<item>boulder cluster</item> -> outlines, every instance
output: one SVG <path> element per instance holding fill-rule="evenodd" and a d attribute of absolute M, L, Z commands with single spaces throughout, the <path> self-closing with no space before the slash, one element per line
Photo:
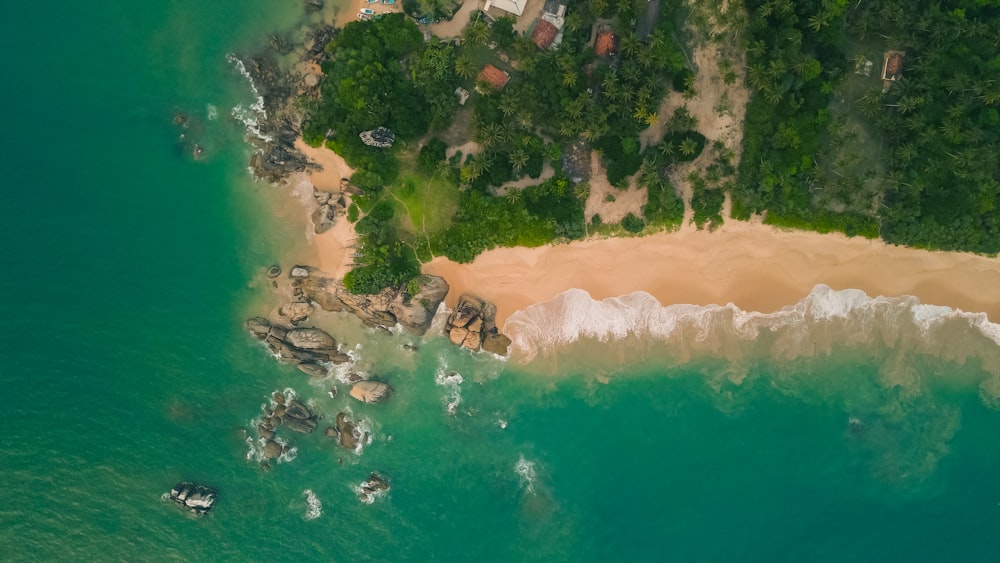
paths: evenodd
<path fill-rule="evenodd" d="M 439 276 L 419 275 L 416 281 L 416 293 L 410 294 L 406 288 L 387 288 L 378 294 L 354 294 L 347 290 L 341 280 L 312 274 L 312 269 L 305 267 L 296 267 L 292 271 L 301 268 L 306 275 L 299 277 L 291 276 L 293 294 L 298 298 L 313 302 L 324 310 L 334 312 L 348 311 L 354 314 L 365 324 L 370 327 L 388 329 L 399 324 L 412 333 L 422 335 L 428 330 L 439 305 L 444 299 L 449 289 L 447 282 Z"/>
<path fill-rule="evenodd" d="M 300 371 L 314 377 L 324 377 L 327 373 L 327 369 L 320 362 L 327 362 L 336 364 L 345 363 L 351 359 L 348 355 L 340 352 L 336 340 L 326 332 L 318 328 L 288 328 L 273 324 L 263 317 L 256 317 L 245 321 L 246 328 L 259 340 L 263 341 L 271 352 L 280 360 L 295 363 Z"/>
<path fill-rule="evenodd" d="M 261 453 L 265 459 L 275 459 L 287 452 L 287 447 L 274 440 L 277 429 L 282 426 L 292 431 L 307 434 L 313 432 L 318 425 L 318 416 L 305 404 L 295 399 L 288 400 L 281 392 L 275 392 L 272 396 L 276 404 L 273 408 L 265 408 L 264 413 L 257 428 L 258 434 L 263 441 Z"/>
<path fill-rule="evenodd" d="M 214 507 L 218 497 L 218 491 L 205 485 L 182 482 L 173 487 L 169 494 L 169 499 L 193 513 L 197 515 L 203 515 L 209 512 Z"/>
<path fill-rule="evenodd" d="M 495 325 L 496 307 L 492 304 L 472 295 L 463 294 L 454 310 L 449 317 L 445 328 L 445 332 L 453 344 L 475 351 L 482 349 L 498 355 L 506 355 L 511 342 L 509 338 L 499 332 Z"/>
<path fill-rule="evenodd" d="M 311 219 L 314 226 L 314 233 L 321 234 L 329 230 L 336 224 L 337 218 L 346 215 L 347 209 L 349 202 L 343 191 L 334 193 L 320 190 L 314 187 L 313 190 L 313 197 L 317 205 L 316 209 L 311 213 Z M 346 184 L 347 179 L 343 178 L 341 184 Z"/>
<path fill-rule="evenodd" d="M 366 504 L 372 504 L 377 497 L 383 492 L 389 490 L 390 486 L 388 479 L 376 472 L 370 474 L 368 479 L 360 484 L 357 490 L 360 501 Z"/>

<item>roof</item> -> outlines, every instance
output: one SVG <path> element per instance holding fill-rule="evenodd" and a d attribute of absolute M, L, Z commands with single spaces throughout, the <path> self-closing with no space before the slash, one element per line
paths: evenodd
<path fill-rule="evenodd" d="M 599 33 L 596 40 L 595 49 L 597 56 L 612 56 L 615 54 L 617 47 L 617 36 L 613 33 L 609 31 L 604 31 Z"/>
<path fill-rule="evenodd" d="M 902 68 L 905 52 L 899 51 L 889 51 L 885 53 L 882 78 L 885 80 L 896 80 L 902 76 Z"/>
<path fill-rule="evenodd" d="M 477 82 L 484 82 L 490 85 L 491 88 L 495 90 L 500 90 L 506 85 L 509 80 L 509 74 L 491 64 L 487 64 L 478 75 Z"/>
<path fill-rule="evenodd" d="M 559 16 L 563 16 L 566 10 L 566 6 L 563 0 L 546 0 L 544 3 L 543 12 L 548 13 Z"/>
<path fill-rule="evenodd" d="M 523 12 L 527 3 L 527 0 L 487 0 L 486 4 L 484 7 L 484 11 L 489 11 L 490 7 L 495 7 L 518 16 L 522 15 Z"/>
<path fill-rule="evenodd" d="M 559 33 L 559 29 L 552 23 L 544 19 L 539 19 L 536 23 L 535 27 L 531 35 L 531 40 L 541 49 L 545 50 L 549 49 Z"/>

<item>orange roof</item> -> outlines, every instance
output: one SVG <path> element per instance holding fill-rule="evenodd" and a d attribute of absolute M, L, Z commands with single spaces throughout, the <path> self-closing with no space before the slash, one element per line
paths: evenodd
<path fill-rule="evenodd" d="M 495 90 L 500 90 L 506 85 L 509 80 L 509 74 L 491 64 L 487 64 L 478 75 L 477 82 L 483 82 L 487 83 Z"/>
<path fill-rule="evenodd" d="M 611 31 L 603 31 L 597 36 L 595 48 L 596 54 L 598 56 L 614 56 L 617 46 L 617 37 Z"/>
<path fill-rule="evenodd" d="M 557 36 L 560 31 L 550 22 L 543 19 L 539 19 L 536 24 L 531 36 L 532 41 L 541 49 L 546 50 L 549 48 Z"/>

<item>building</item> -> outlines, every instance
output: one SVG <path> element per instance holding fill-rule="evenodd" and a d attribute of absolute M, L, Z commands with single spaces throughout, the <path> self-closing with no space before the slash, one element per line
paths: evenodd
<path fill-rule="evenodd" d="M 613 57 L 617 54 L 618 42 L 618 38 L 611 30 L 606 30 L 600 32 L 597 36 L 595 44 L 595 52 L 597 56 L 604 57 Z"/>
<path fill-rule="evenodd" d="M 902 72 L 903 60 L 906 52 L 890 50 L 884 54 L 884 61 L 882 73 L 882 79 L 888 81 L 895 81 L 902 77 Z"/>
<path fill-rule="evenodd" d="M 531 39 L 541 50 L 547 50 L 551 48 L 561 33 L 561 31 L 551 22 L 544 19 L 539 19 L 535 24 L 534 29 L 531 34 Z"/>
<path fill-rule="evenodd" d="M 494 91 L 498 91 L 504 88 L 508 82 L 510 77 L 508 73 L 496 67 L 491 64 L 487 64 L 479 74 L 476 81 L 477 85 L 476 88 L 480 93 L 484 93 L 480 88 L 480 84 L 486 84 Z"/>
<path fill-rule="evenodd" d="M 884 60 L 882 72 L 883 88 L 883 93 L 887 92 L 893 83 L 902 77 L 903 63 L 905 52 L 901 51 L 889 50 L 884 55 Z"/>
<path fill-rule="evenodd" d="M 488 12 L 492 6 L 499 9 L 518 16 L 521 16 L 527 4 L 527 0 L 487 0 L 483 9 L 484 12 Z"/>

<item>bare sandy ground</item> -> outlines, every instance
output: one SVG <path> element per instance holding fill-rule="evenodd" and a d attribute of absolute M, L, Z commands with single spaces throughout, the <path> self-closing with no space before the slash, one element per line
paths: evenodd
<path fill-rule="evenodd" d="M 664 304 L 722 305 L 731 302 L 745 310 L 771 312 L 800 301 L 819 283 L 838 289 L 860 289 L 872 296 L 916 295 L 923 303 L 948 306 L 972 312 L 986 312 L 992 321 L 1000 321 L 1000 260 L 963 253 L 932 252 L 886 245 L 882 242 L 805 232 L 782 231 L 760 224 L 730 222 L 713 232 L 690 230 L 656 234 L 642 238 L 595 239 L 559 245 L 548 245 L 534 249 L 516 248 L 497 249 L 480 255 L 472 264 L 461 265 L 439 257 L 424 266 L 424 273 L 444 276 L 452 287 L 446 300 L 452 307 L 462 292 L 473 293 L 496 303 L 498 327 L 514 312 L 552 299 L 569 288 L 585 289 L 597 300 L 646 290 Z"/>
<path fill-rule="evenodd" d="M 472 11 L 481 9 L 484 3 L 483 0 L 465 0 L 463 5 L 451 20 L 429 25 L 426 28 L 434 35 L 442 39 L 449 39 L 459 37 L 462 31 L 466 26 L 470 19 Z M 398 3 L 403 0 L 397 0 Z"/>
<path fill-rule="evenodd" d="M 320 261 L 319 266 L 325 272 L 337 278 L 342 278 L 350 269 L 353 260 L 351 256 L 355 237 L 353 225 L 343 216 L 339 216 L 336 221 L 333 228 L 316 236 L 314 240 Z M 341 178 L 349 178 L 354 172 L 341 157 L 331 150 L 324 148 L 312 148 L 299 139 L 295 145 L 314 163 L 320 166 L 321 170 L 308 172 L 310 180 L 318 190 L 337 193 L 341 191 Z M 345 194 L 349 205 L 351 196 Z"/>
<path fill-rule="evenodd" d="M 647 202 L 649 193 L 643 188 L 638 188 L 634 180 L 630 181 L 630 187 L 626 190 L 618 189 L 611 185 L 607 178 L 606 171 L 601 162 L 600 154 L 596 151 L 592 151 L 591 156 L 590 193 L 585 204 L 585 220 L 589 223 L 594 215 L 600 215 L 602 223 L 618 223 L 630 212 L 639 217 L 642 217 L 642 208 Z M 613 196 L 614 201 L 608 201 L 608 195 Z"/>

